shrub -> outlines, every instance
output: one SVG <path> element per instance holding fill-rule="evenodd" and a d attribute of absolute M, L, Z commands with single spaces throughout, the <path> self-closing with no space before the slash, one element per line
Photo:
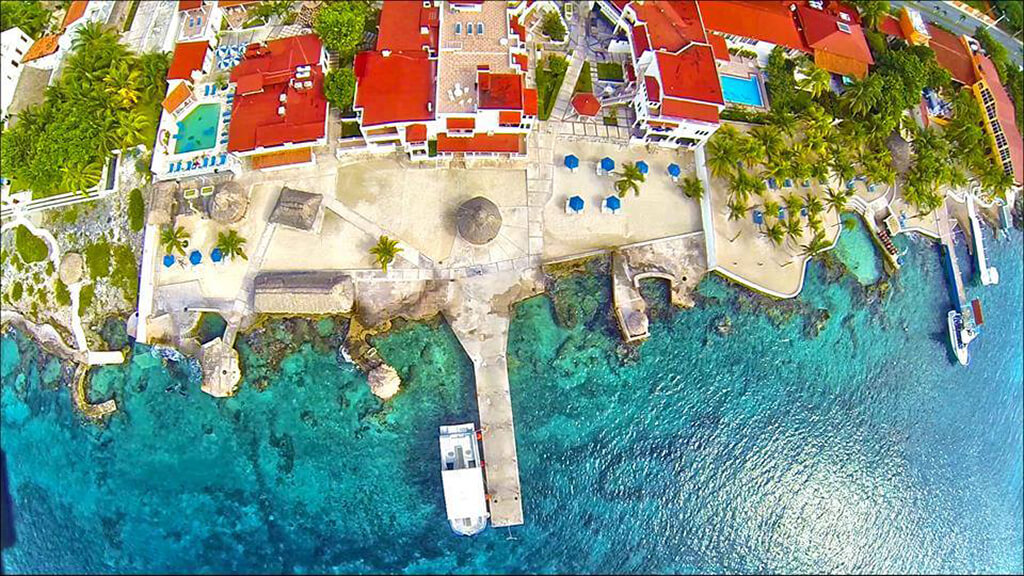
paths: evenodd
<path fill-rule="evenodd" d="M 543 18 L 542 25 L 542 33 L 553 41 L 560 42 L 565 39 L 566 29 L 561 20 L 560 16 L 554 11 L 547 11 Z"/>
<path fill-rule="evenodd" d="M 539 116 L 540 120 L 547 120 L 550 114 L 567 69 L 568 63 L 565 58 L 551 54 L 546 57 L 536 69 L 535 76 L 538 94 Z"/>
<path fill-rule="evenodd" d="M 33 39 L 38 39 L 50 23 L 52 13 L 37 0 L 29 0 L 20 2 L 3 2 L 3 8 L 0 12 L 0 29 L 5 30 L 14 27 L 18 27 Z"/>
<path fill-rule="evenodd" d="M 69 306 L 71 302 L 70 294 L 66 285 L 58 278 L 55 284 L 55 299 L 57 303 L 62 306 Z"/>
<path fill-rule="evenodd" d="M 24 290 L 23 284 L 19 281 L 15 281 L 12 286 L 10 297 L 12 301 L 20 300 Z"/>
<path fill-rule="evenodd" d="M 23 225 L 19 225 L 15 231 L 15 241 L 17 252 L 24 263 L 31 263 L 45 260 L 49 255 L 49 249 L 46 243 L 43 239 L 36 236 Z"/>
<path fill-rule="evenodd" d="M 597 72 L 599 80 L 606 81 L 624 81 L 624 74 L 622 66 L 618 63 L 614 62 L 601 62 L 597 64 Z"/>
<path fill-rule="evenodd" d="M 87 266 L 92 279 L 97 279 L 104 278 L 110 275 L 110 265 L 111 259 L 109 243 L 106 240 L 89 245 L 85 250 L 85 257 Z"/>
<path fill-rule="evenodd" d="M 574 93 L 593 93 L 592 80 L 590 70 L 590 63 L 585 61 L 580 70 L 580 72 L 574 88 Z"/>
<path fill-rule="evenodd" d="M 119 289 L 127 300 L 134 302 L 137 297 L 138 285 L 138 269 L 135 255 L 130 246 L 125 244 L 119 244 L 114 246 L 113 252 L 114 264 L 114 268 L 110 283 L 115 287 Z"/>
<path fill-rule="evenodd" d="M 87 284 L 81 288 L 79 305 L 78 310 L 79 316 L 84 316 L 85 311 L 91 307 L 95 297 L 95 284 Z"/>
<path fill-rule="evenodd" d="M 366 2 L 332 2 L 323 4 L 315 17 L 314 29 L 327 49 L 338 53 L 347 61 L 356 51 L 362 39 L 366 24 L 366 19 L 369 13 L 369 7 Z"/>
<path fill-rule="evenodd" d="M 352 69 L 348 68 L 341 68 L 329 71 L 324 81 L 323 89 L 325 96 L 331 105 L 346 111 L 352 108 L 355 85 L 355 77 Z"/>
<path fill-rule="evenodd" d="M 143 196 L 140 189 L 135 188 L 129 193 L 128 216 L 130 229 L 134 232 L 138 232 L 142 230 L 144 226 L 144 220 L 145 212 Z"/>

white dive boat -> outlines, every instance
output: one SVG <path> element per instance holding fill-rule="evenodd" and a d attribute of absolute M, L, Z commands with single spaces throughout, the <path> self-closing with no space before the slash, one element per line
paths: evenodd
<path fill-rule="evenodd" d="M 950 310 L 947 315 L 948 328 L 951 345 L 959 363 L 966 367 L 969 361 L 968 346 L 979 334 L 977 327 L 983 323 L 981 311 L 980 301 L 976 299 L 972 301 L 973 323 L 966 315 L 955 310 Z"/>
<path fill-rule="evenodd" d="M 441 426 L 439 438 L 441 461 L 441 473 L 447 516 L 452 529 L 458 534 L 470 536 L 481 532 L 486 526 L 489 515 L 487 507 L 479 446 L 473 422 L 450 426 Z"/>

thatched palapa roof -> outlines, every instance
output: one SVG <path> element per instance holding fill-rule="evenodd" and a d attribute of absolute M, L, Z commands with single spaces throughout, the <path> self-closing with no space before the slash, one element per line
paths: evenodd
<path fill-rule="evenodd" d="M 502 223 L 502 219 L 498 207 L 490 200 L 482 196 L 478 196 L 467 201 L 460 205 L 456 213 L 457 227 L 459 235 L 470 243 L 481 245 L 486 244 L 497 236 Z"/>
<path fill-rule="evenodd" d="M 313 228 L 318 217 L 322 200 L 321 195 L 283 187 L 269 219 L 269 223 L 282 224 L 301 230 L 308 231 Z"/>
<path fill-rule="evenodd" d="M 211 202 L 210 209 L 210 216 L 219 223 L 232 224 L 241 220 L 245 213 L 248 205 L 248 197 L 243 188 L 237 182 L 229 181 L 219 186 Z"/>

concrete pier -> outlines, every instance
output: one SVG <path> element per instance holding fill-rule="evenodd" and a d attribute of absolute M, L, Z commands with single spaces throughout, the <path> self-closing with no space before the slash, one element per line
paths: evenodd
<path fill-rule="evenodd" d="M 967 206 L 973 241 L 975 248 L 974 253 L 977 261 L 979 274 L 982 285 L 986 286 L 998 283 L 999 276 L 996 268 L 988 266 L 983 240 L 979 217 L 975 205 L 973 196 L 969 193 L 967 195 Z"/>
<path fill-rule="evenodd" d="M 948 260 L 950 280 L 954 289 L 955 300 L 954 304 L 959 312 L 967 302 L 954 245 L 947 206 L 945 202 L 935 212 L 936 221 L 944 251 Z"/>

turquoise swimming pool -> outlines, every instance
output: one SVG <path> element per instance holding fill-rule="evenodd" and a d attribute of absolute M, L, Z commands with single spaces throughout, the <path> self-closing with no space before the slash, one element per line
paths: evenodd
<path fill-rule="evenodd" d="M 221 105 L 215 103 L 199 105 L 179 122 L 175 145 L 175 153 L 177 154 L 213 148 L 216 144 L 218 121 Z"/>
<path fill-rule="evenodd" d="M 764 107 L 764 103 L 762 97 L 759 85 L 759 81 L 757 77 L 753 76 L 746 78 L 742 78 L 726 75 L 720 75 L 724 98 L 727 103 L 731 103 L 759 107 Z"/>

